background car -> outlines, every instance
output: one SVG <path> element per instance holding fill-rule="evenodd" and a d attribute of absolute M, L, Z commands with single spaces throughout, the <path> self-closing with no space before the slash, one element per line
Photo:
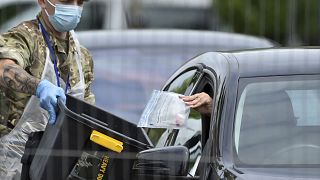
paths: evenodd
<path fill-rule="evenodd" d="M 217 16 L 213 15 L 212 1 L 210 0 L 187 1 L 149 0 L 90 0 L 84 4 L 85 8 L 84 8 L 81 20 L 76 30 L 78 31 L 87 30 L 97 30 L 106 29 L 113 30 L 137 28 L 168 28 L 191 29 L 209 29 L 218 23 Z M 26 20 L 34 19 L 40 9 L 35 0 L 2 0 L 0 3 L 0 32 L 4 32 Z"/>
<path fill-rule="evenodd" d="M 79 40 L 92 54 L 94 61 L 94 65 L 95 79 L 93 83 L 93 91 L 96 96 L 96 104 L 100 107 L 132 122 L 137 123 L 148 99 L 154 89 L 160 89 L 162 85 L 166 80 L 174 71 L 188 60 L 195 56 L 208 51 L 216 51 L 242 49 L 261 48 L 273 47 L 275 44 L 267 39 L 237 34 L 204 31 L 182 30 L 127 30 L 125 31 L 84 31 L 77 34 Z"/>
<path fill-rule="evenodd" d="M 78 26 L 76 30 L 81 31 L 79 30 L 110 29 L 127 29 L 127 21 L 125 15 L 125 4 L 122 2 L 125 0 L 90 0 L 89 2 L 85 3 L 85 7 L 82 14 L 81 21 Z M 5 32 L 11 28 L 16 26 L 22 22 L 28 20 L 35 19 L 36 15 L 40 12 L 40 8 L 36 0 L 2 0 L 0 3 L 0 32 Z"/>
<path fill-rule="evenodd" d="M 148 129 L 148 134 L 154 145 L 160 149 L 151 149 L 138 155 L 139 159 L 134 168 L 140 178 L 155 179 L 161 171 L 163 179 L 180 179 L 183 171 L 186 179 L 273 179 L 277 180 L 294 179 L 316 179 L 320 177 L 319 170 L 320 158 L 320 141 L 318 141 L 320 125 L 319 119 L 320 115 L 318 111 L 320 104 L 320 68 L 319 49 L 272 49 L 207 53 L 194 58 L 177 70 L 167 81 L 162 90 L 181 93 L 188 95 L 200 92 L 207 92 L 213 99 L 213 106 L 211 117 L 205 116 L 198 113 L 191 113 L 188 121 L 189 125 L 184 128 L 174 130 L 166 129 Z M 165 171 L 171 166 L 175 171 Z M 187 147 L 187 152 L 182 150 L 181 146 Z M 181 152 L 190 153 L 190 158 Z M 156 159 L 157 155 L 161 155 L 161 159 Z M 152 169 L 148 166 L 152 164 Z"/>

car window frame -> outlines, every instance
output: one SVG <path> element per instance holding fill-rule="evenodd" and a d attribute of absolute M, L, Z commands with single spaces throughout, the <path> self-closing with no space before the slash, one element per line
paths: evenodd
<path fill-rule="evenodd" d="M 193 173 L 195 174 L 190 174 L 194 177 L 198 177 L 200 170 L 198 169 L 200 162 L 200 160 L 203 154 L 204 148 L 206 144 L 210 138 L 211 132 L 211 127 L 212 121 L 216 116 L 212 114 L 210 116 L 202 115 L 201 116 L 201 156 L 200 156 L 198 161 L 196 161 L 192 168 L 191 168 L 189 173 Z M 212 96 L 213 102 L 212 107 L 212 113 L 214 113 L 216 108 L 217 108 L 217 101 L 216 101 L 218 97 L 217 94 L 218 85 L 217 84 L 217 76 L 215 73 L 208 69 L 204 69 L 202 78 L 200 79 L 200 83 L 198 83 L 202 85 L 196 87 L 192 93 L 192 94 L 200 92 L 204 92 L 204 88 L 209 85 L 212 90 Z M 204 126 L 204 121 L 208 121 L 206 122 L 207 128 L 207 132 L 203 131 L 205 124 Z M 218 130 L 216 127 L 215 131 L 218 132 Z M 215 124 L 218 121 L 214 121 Z M 204 133 L 208 133 L 205 136 Z M 215 136 L 218 134 L 214 134 Z"/>

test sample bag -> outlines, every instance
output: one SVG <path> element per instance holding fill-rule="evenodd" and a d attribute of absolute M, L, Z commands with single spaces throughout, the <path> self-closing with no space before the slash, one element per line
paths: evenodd
<path fill-rule="evenodd" d="M 186 126 L 187 121 L 190 111 L 190 107 L 186 105 L 184 101 L 178 96 L 182 96 L 176 93 L 156 90 L 154 90 L 151 97 L 148 102 L 145 108 L 138 124 L 138 127 L 159 128 L 165 128 L 178 129 L 182 127 Z"/>

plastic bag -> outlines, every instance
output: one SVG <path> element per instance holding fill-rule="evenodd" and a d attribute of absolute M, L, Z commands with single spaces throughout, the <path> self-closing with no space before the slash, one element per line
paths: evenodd
<path fill-rule="evenodd" d="M 160 128 L 164 128 L 177 129 L 186 126 L 187 121 L 190 111 L 190 107 L 187 106 L 183 100 L 179 98 L 179 94 L 169 92 L 154 90 L 151 97 L 146 106 L 143 112 L 137 127 Z"/>
<path fill-rule="evenodd" d="M 21 159 L 24 153 L 26 143 L 28 139 L 29 134 L 33 132 L 42 131 L 45 129 L 47 122 L 48 114 L 45 110 L 40 108 L 40 104 L 39 100 L 34 96 L 32 96 L 27 105 L 18 123 L 10 133 L 0 138 L 0 157 L 1 161 L 0 168 L 0 180 L 13 180 L 20 179 L 21 173 L 22 168 Z M 39 108 L 34 108 L 38 106 Z"/>

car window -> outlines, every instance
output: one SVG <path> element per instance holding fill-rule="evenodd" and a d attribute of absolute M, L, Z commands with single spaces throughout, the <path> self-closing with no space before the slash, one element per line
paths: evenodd
<path fill-rule="evenodd" d="M 27 1 L 23 2 L 17 1 L 12 2 L 7 2 L 9 4 L 0 6 L 0 32 L 4 32 L 24 21 L 35 19 L 37 14 L 41 11 L 36 1 Z M 107 23 L 117 17 L 111 14 L 110 9 L 110 1 L 102 1 L 89 1 L 84 4 L 83 12 L 82 13 L 81 20 L 76 29 L 76 31 L 91 30 L 98 30 L 108 28 Z"/>
<path fill-rule="evenodd" d="M 1 24 L 7 20 L 14 17 L 18 14 L 21 13 L 34 5 L 34 3 L 30 3 L 26 2 L 26 3 L 13 4 L 9 4 L 0 8 L 0 24 Z"/>
<path fill-rule="evenodd" d="M 197 70 L 192 70 L 186 72 L 182 74 L 169 84 L 165 89 L 165 90 L 169 92 L 173 92 L 181 94 L 185 94 L 187 90 L 192 88 L 194 84 L 195 79 L 197 72 Z M 163 147 L 167 143 L 169 135 L 173 131 L 169 129 L 157 128 L 153 128 L 155 129 L 149 129 L 148 131 L 148 135 L 153 144 L 157 147 Z"/>
<path fill-rule="evenodd" d="M 235 122 L 235 150 L 240 164 L 259 165 L 291 165 L 320 164 L 320 142 L 318 139 L 320 135 L 320 113 L 318 110 L 320 107 L 320 82 L 319 77 L 307 76 L 301 77 L 297 76 L 291 77 L 263 78 L 257 78 L 252 82 L 241 81 L 244 87 L 240 91 L 240 95 Z"/>
<path fill-rule="evenodd" d="M 77 31 L 85 30 L 104 29 L 104 24 L 109 13 L 109 8 L 108 10 L 109 2 L 110 1 L 91 1 L 93 2 L 88 1 L 90 2 L 84 4 L 85 7 L 83 9 L 81 20 L 78 25 L 76 29 Z"/>
<path fill-rule="evenodd" d="M 209 29 L 213 21 L 210 7 L 204 8 L 200 8 L 187 6 L 183 7 L 167 6 L 152 4 L 145 4 L 136 8 L 132 8 L 129 14 L 128 23 L 129 27 L 140 28 L 169 28 L 192 29 Z"/>
<path fill-rule="evenodd" d="M 137 48 L 133 47 L 122 47 L 118 48 L 114 47 L 108 48 L 89 48 L 94 61 L 94 75 L 95 79 L 93 83 L 92 89 L 96 97 L 96 105 L 114 114 L 134 123 L 138 122 L 149 97 L 151 96 L 153 90 L 159 90 L 174 71 L 194 55 L 184 51 L 178 51 L 172 47 L 167 48 L 163 47 L 154 48 L 154 47 Z"/>
<path fill-rule="evenodd" d="M 292 103 L 293 108 L 293 112 L 297 122 L 297 126 L 320 126 L 320 113 L 318 107 L 319 109 L 320 101 L 320 89 L 312 89 L 310 90 L 287 90 L 288 96 L 289 96 Z"/>
<path fill-rule="evenodd" d="M 191 175 L 195 175 L 198 163 L 197 163 L 200 159 L 202 150 L 202 146 L 201 142 L 202 138 L 202 118 L 201 114 L 193 109 L 191 109 L 187 122 L 186 126 L 179 129 L 166 129 L 156 128 L 148 130 L 148 135 L 153 143 L 154 143 L 155 147 L 159 147 L 181 145 L 187 147 L 189 150 L 190 155 L 189 164 L 189 172 Z M 194 86 L 199 83 L 203 73 L 200 73 L 195 70 L 191 70 L 179 76 L 168 85 L 165 89 L 170 92 L 173 92 L 188 95 L 195 92 L 195 90 L 200 90 Z M 203 90 L 212 87 L 206 86 Z"/>
<path fill-rule="evenodd" d="M 196 82 L 199 77 L 200 76 L 196 76 L 197 70 L 192 70 L 185 73 L 184 73 L 177 78 L 170 84 L 169 84 L 167 88 L 166 89 L 165 87 L 166 91 L 173 92 L 180 94 L 189 95 Z"/>
<path fill-rule="evenodd" d="M 33 7 L 37 5 L 33 2 L 23 2 L 21 3 L 13 3 L 6 5 L 1 6 L 0 9 L 0 28 L 2 28 L 3 24 L 15 18 L 17 15 L 22 14 L 27 11 Z M 19 24 L 14 24 L 17 25 Z M 20 21 L 21 23 L 21 20 Z"/>

